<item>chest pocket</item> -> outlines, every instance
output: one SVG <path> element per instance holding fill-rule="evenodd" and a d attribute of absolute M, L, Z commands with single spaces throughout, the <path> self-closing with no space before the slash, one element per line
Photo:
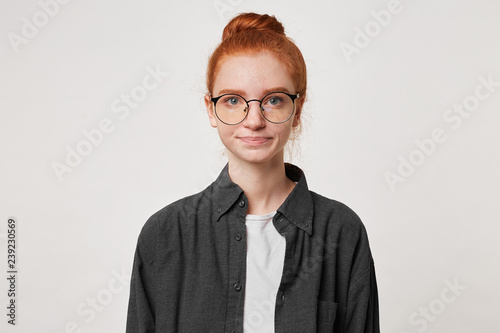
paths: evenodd
<path fill-rule="evenodd" d="M 329 301 L 324 301 L 318 300 L 317 315 L 317 333 L 333 333 L 334 324 L 336 316 L 337 308 L 337 303 Z"/>

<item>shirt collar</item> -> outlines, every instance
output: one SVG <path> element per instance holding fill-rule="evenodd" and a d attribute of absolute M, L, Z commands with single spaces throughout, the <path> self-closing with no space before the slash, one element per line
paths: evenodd
<path fill-rule="evenodd" d="M 302 229 L 310 235 L 312 234 L 313 210 L 313 200 L 307 185 L 305 174 L 299 167 L 290 163 L 285 163 L 285 172 L 287 177 L 293 181 L 297 182 L 296 186 L 277 210 L 281 213 L 291 222 L 297 227 Z M 226 211 L 230 209 L 244 191 L 239 186 L 230 179 L 228 171 L 229 167 L 228 161 L 214 182 L 213 186 L 214 212 L 214 219 L 218 220 Z"/>

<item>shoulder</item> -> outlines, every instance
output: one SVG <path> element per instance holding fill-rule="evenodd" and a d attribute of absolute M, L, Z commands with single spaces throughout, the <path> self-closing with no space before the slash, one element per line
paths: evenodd
<path fill-rule="evenodd" d="M 363 229 L 364 226 L 358 214 L 346 204 L 340 201 L 326 197 L 317 193 L 313 191 L 310 191 L 312 197 L 314 202 L 314 211 L 315 215 L 319 218 L 328 218 L 329 222 L 345 228 L 359 229 Z"/>
<path fill-rule="evenodd" d="M 147 242 L 152 241 L 159 235 L 167 231 L 174 231 L 179 228 L 179 223 L 182 221 L 189 221 L 191 217 L 198 214 L 200 209 L 205 211 L 211 203 L 211 196 L 213 184 L 201 191 L 197 193 L 173 201 L 157 211 L 149 217 L 143 226 L 139 235 L 139 239 Z"/>
<path fill-rule="evenodd" d="M 314 202 L 314 219 L 318 232 L 324 232 L 328 238 L 332 240 L 344 250 L 348 252 L 364 252 L 370 256 L 369 242 L 366 228 L 360 217 L 351 207 L 340 201 L 323 196 L 313 191 L 310 191 Z"/>

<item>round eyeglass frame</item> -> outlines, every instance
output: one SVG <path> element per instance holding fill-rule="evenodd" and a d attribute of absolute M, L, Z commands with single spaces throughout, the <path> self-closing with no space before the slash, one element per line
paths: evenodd
<path fill-rule="evenodd" d="M 229 93 L 221 95 L 217 97 L 211 97 L 211 101 L 214 103 L 214 107 L 215 113 L 218 119 L 223 123 L 227 125 L 237 125 L 244 121 L 247 117 L 249 112 L 247 112 L 244 118 L 240 122 L 233 124 L 227 123 L 222 120 L 217 113 L 217 109 L 216 106 L 217 102 L 221 97 L 229 95 L 233 95 L 241 97 L 245 101 L 247 105 L 246 110 L 249 110 L 249 102 L 256 101 L 260 102 L 259 107 L 264 118 L 271 123 L 279 124 L 288 121 L 295 111 L 295 99 L 299 98 L 300 93 L 295 94 L 295 95 L 280 91 L 274 91 L 276 92 L 271 92 L 267 94 L 261 99 L 252 99 L 247 101 L 244 97 L 238 94 L 233 93 Z M 266 117 L 264 114 L 264 110 L 262 107 L 262 103 L 265 98 L 270 95 L 276 93 L 282 93 L 290 97 L 292 101 L 293 106 L 293 110 L 289 117 L 285 120 L 280 122 L 275 122 L 268 119 Z"/>

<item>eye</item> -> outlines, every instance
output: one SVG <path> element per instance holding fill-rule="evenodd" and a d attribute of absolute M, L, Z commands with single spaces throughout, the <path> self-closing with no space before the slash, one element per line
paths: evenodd
<path fill-rule="evenodd" d="M 240 97 L 232 95 L 228 96 L 225 96 L 222 101 L 224 105 L 229 106 L 237 106 L 244 102 L 242 100 Z"/>
<path fill-rule="evenodd" d="M 275 95 L 271 95 L 267 97 L 266 98 L 263 102 L 263 104 L 264 104 L 271 107 L 278 106 L 283 103 L 283 97 L 279 95 L 281 94 L 277 94 Z"/>
<path fill-rule="evenodd" d="M 271 105 L 275 105 L 279 104 L 282 100 L 280 98 L 276 97 L 271 97 L 269 101 L 269 102 Z"/>

